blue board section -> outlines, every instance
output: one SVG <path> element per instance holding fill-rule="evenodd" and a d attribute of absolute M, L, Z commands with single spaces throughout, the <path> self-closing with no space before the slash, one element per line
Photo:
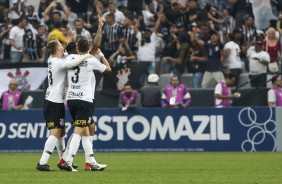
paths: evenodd
<path fill-rule="evenodd" d="M 100 151 L 248 151 L 276 151 L 276 130 L 275 113 L 274 109 L 265 107 L 255 108 L 246 107 L 248 108 L 201 108 L 169 109 L 153 108 L 123 111 L 119 109 L 96 109 L 94 116 L 97 126 L 97 130 L 94 139 L 94 149 Z M 0 111 L 0 152 L 13 151 L 42 151 L 46 140 L 49 134 L 45 125 L 43 117 L 43 112 L 40 110 L 29 110 L 27 111 Z M 66 125 L 67 131 L 66 140 L 72 133 L 71 119 L 69 113 L 66 113 Z"/>

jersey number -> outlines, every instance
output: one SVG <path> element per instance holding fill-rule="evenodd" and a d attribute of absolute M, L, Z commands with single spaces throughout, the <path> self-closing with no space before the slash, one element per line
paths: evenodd
<path fill-rule="evenodd" d="M 49 81 L 49 85 L 52 85 L 53 83 L 52 73 L 53 72 L 49 71 L 49 78 L 48 76 Z"/>
<path fill-rule="evenodd" d="M 74 76 L 71 77 L 71 79 L 73 83 L 77 83 L 79 80 L 79 76 L 80 68 L 78 67 L 74 67 L 73 70 L 75 70 Z"/>

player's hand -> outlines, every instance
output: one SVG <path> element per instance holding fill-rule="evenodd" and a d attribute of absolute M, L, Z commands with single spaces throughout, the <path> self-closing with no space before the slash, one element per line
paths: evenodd
<path fill-rule="evenodd" d="M 102 27 L 103 26 L 105 22 L 105 18 L 104 17 L 100 17 L 100 16 L 101 15 L 97 14 L 99 22 L 98 27 Z"/>

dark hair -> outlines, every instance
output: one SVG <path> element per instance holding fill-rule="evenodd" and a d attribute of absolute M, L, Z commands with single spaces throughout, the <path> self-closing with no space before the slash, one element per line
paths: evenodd
<path fill-rule="evenodd" d="M 110 13 L 105 16 L 111 19 L 115 20 L 115 15 L 111 13 Z"/>
<path fill-rule="evenodd" d="M 279 75 L 274 75 L 271 80 L 272 84 L 274 84 L 277 79 L 278 79 Z"/>
<path fill-rule="evenodd" d="M 76 54 L 76 43 L 75 42 L 71 42 L 67 44 L 66 48 L 65 48 L 68 54 Z"/>
<path fill-rule="evenodd" d="M 83 37 L 82 36 L 79 40 L 78 38 L 77 45 L 78 48 L 80 50 L 78 51 L 85 52 L 89 51 L 89 45 L 88 40 Z"/>
<path fill-rule="evenodd" d="M 227 73 L 229 74 L 225 74 L 225 79 L 230 79 L 235 78 L 236 82 L 238 79 L 238 78 L 235 74 L 231 73 Z"/>

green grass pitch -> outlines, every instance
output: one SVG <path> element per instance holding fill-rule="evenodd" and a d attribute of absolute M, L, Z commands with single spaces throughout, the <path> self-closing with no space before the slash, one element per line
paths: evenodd
<path fill-rule="evenodd" d="M 279 152 L 258 152 L 254 153 L 232 152 L 109 152 L 95 152 L 96 161 L 109 165 L 103 172 L 94 172 L 84 171 L 84 154 L 79 152 L 75 158 L 75 163 L 79 164 L 78 172 L 71 172 L 61 171 L 56 168 L 56 163 L 58 159 L 57 153 L 53 153 L 49 161 L 49 165 L 56 170 L 53 172 L 44 172 L 36 171 L 35 167 L 42 153 L 0 153 L 0 184 L 75 184 L 79 183 L 84 184 L 140 184 L 212 184 L 278 184 L 282 183 L 282 154 Z"/>

